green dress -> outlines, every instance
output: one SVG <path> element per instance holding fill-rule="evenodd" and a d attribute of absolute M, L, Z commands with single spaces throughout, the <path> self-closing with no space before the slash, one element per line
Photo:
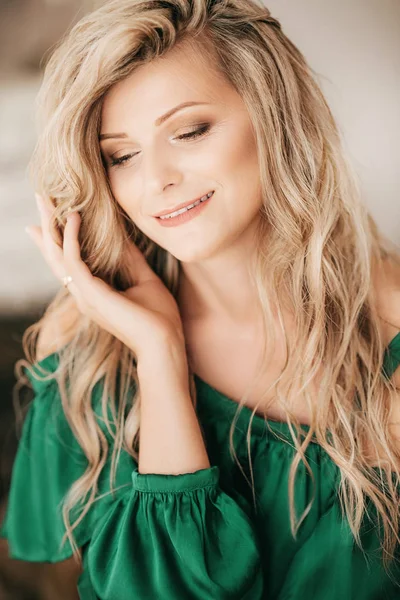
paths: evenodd
<path fill-rule="evenodd" d="M 290 465 L 294 452 L 287 424 L 268 420 L 269 428 L 261 416 L 254 416 L 251 435 L 251 452 L 256 500 L 254 505 L 251 487 L 229 453 L 229 428 L 238 405 L 195 375 L 198 398 L 198 418 L 203 430 L 211 467 L 180 475 L 140 474 L 132 457 L 123 451 L 118 461 L 115 494 L 109 494 L 110 463 L 106 463 L 100 476 L 98 491 L 100 496 L 73 533 L 83 553 L 83 571 L 78 584 L 80 599 L 85 600 L 392 600 L 400 597 L 400 568 L 396 566 L 391 579 L 382 567 L 377 527 L 363 527 L 361 540 L 366 554 L 362 553 L 354 541 L 347 520 L 342 518 L 337 490 L 340 479 L 340 470 L 318 444 L 310 443 L 306 455 L 315 477 L 316 490 L 312 508 L 300 527 L 297 540 L 293 539 L 289 524 L 288 479 Z M 68 541 L 60 552 L 59 546 L 64 530 L 60 507 L 64 496 L 73 482 L 83 474 L 88 463 L 63 415 L 56 381 L 41 382 L 31 378 L 35 396 L 25 420 L 14 466 L 8 507 L 0 535 L 8 539 L 11 557 L 28 561 L 58 562 L 73 555 Z M 249 481 L 251 477 L 245 436 L 252 410 L 246 407 L 241 411 L 234 438 L 237 455 Z M 313 482 L 301 462 L 295 482 L 296 515 L 300 516 L 313 497 Z M 400 363 L 400 331 L 385 350 L 383 375 L 390 377 Z M 54 353 L 41 361 L 42 367 L 55 370 L 59 355 Z M 93 392 L 93 408 L 100 414 L 100 388 L 98 382 Z M 104 425 L 104 431 L 111 444 L 111 438 Z"/>

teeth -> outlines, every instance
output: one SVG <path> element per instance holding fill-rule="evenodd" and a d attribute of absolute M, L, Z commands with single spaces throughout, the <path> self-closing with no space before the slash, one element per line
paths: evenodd
<path fill-rule="evenodd" d="M 194 203 L 186 207 L 172 213 L 160 217 L 161 219 L 165 219 L 174 217 L 187 211 L 196 206 L 210 197 L 214 192 L 212 191 L 207 194 Z"/>

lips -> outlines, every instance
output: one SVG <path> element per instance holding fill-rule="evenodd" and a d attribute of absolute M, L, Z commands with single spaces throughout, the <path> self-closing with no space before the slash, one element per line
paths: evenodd
<path fill-rule="evenodd" d="M 185 203 L 183 203 L 174 207 L 162 211 L 152 216 L 157 217 L 164 216 L 181 209 L 194 203 L 201 199 L 201 198 L 205 196 L 213 190 L 210 190 L 210 191 L 203 194 L 201 196 L 194 199 Z"/>

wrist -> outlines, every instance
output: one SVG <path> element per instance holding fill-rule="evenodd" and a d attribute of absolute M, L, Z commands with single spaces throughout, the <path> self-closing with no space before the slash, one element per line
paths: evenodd
<path fill-rule="evenodd" d="M 155 373 L 168 373 L 169 377 L 174 373 L 188 381 L 188 364 L 185 346 L 183 342 L 174 338 L 169 337 L 158 341 L 150 346 L 138 356 L 137 365 L 137 369 L 138 377 L 154 377 Z"/>

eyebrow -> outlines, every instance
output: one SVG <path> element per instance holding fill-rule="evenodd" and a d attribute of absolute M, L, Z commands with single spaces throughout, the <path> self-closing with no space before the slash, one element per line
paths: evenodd
<path fill-rule="evenodd" d="M 174 114 L 178 111 L 182 109 L 190 106 L 201 105 L 205 105 L 210 103 L 204 102 L 187 101 L 180 104 L 171 109 L 161 116 L 154 122 L 155 126 L 159 126 L 163 123 Z M 118 139 L 121 138 L 126 138 L 128 137 L 126 133 L 107 133 L 99 135 L 99 141 L 100 141 L 112 138 Z"/>

